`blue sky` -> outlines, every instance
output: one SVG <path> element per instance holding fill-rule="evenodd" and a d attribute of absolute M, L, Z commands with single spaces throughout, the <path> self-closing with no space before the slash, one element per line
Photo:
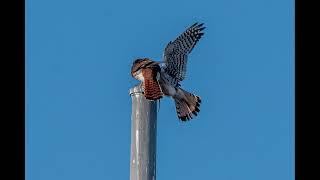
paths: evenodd
<path fill-rule="evenodd" d="M 144 57 L 161 60 L 164 48 L 168 42 L 175 39 L 178 35 L 195 22 L 205 22 L 205 34 L 189 56 L 187 78 L 181 83 L 185 89 L 202 97 L 201 113 L 194 119 L 186 123 L 180 123 L 176 116 L 173 99 L 163 98 L 158 116 L 157 153 L 157 179 L 182 179 L 186 180 L 203 179 L 236 180 L 294 180 L 294 0 L 226 0 L 172 1 L 166 0 L 153 2 L 149 1 L 61 0 L 27 0 L 26 5 L 26 180 L 86 180 L 90 179 L 99 180 L 129 179 L 130 155 L 130 133 L 131 99 L 128 93 L 129 88 L 139 83 L 129 75 L 133 59 Z"/>

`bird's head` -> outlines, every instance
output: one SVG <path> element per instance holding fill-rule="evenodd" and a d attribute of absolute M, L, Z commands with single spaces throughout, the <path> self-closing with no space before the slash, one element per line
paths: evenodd
<path fill-rule="evenodd" d="M 134 78 L 136 76 L 138 72 L 141 68 L 142 62 L 145 60 L 143 59 L 136 59 L 133 63 L 131 69 L 131 74 Z"/>
<path fill-rule="evenodd" d="M 138 58 L 140 59 L 136 59 L 133 63 L 131 69 L 131 74 L 133 77 L 137 77 L 136 76 L 140 71 L 143 67 L 145 67 L 148 63 L 153 62 L 147 58 Z"/>

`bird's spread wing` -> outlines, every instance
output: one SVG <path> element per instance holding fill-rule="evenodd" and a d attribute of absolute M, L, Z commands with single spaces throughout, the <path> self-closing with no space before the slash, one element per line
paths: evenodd
<path fill-rule="evenodd" d="M 206 27 L 202 27 L 203 23 L 200 24 L 196 23 L 191 26 L 176 39 L 172 42 L 170 41 L 166 47 L 164 53 L 164 60 L 165 64 L 164 71 L 169 75 L 177 82 L 181 81 L 185 78 L 186 72 L 187 61 L 187 57 L 204 33 L 202 31 Z"/>

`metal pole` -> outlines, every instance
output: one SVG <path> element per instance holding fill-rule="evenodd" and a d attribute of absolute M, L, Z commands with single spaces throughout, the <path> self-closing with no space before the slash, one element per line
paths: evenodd
<path fill-rule="evenodd" d="M 131 152 L 130 175 L 130 180 L 156 180 L 156 137 L 157 115 L 157 101 L 150 101 L 145 98 L 143 94 L 143 91 L 140 86 L 136 86 L 130 89 L 130 94 L 132 98 L 132 104 L 131 127 Z"/>

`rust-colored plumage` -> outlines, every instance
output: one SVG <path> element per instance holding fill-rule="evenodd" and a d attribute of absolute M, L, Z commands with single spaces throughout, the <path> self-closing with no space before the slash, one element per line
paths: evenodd
<path fill-rule="evenodd" d="M 147 69 L 143 69 L 142 72 L 144 79 L 143 85 L 144 87 L 144 94 L 146 98 L 146 99 L 153 100 L 157 100 L 161 98 L 162 98 L 163 94 L 160 87 L 158 80 L 156 78 L 158 72 L 153 68 L 149 68 Z"/>
<path fill-rule="evenodd" d="M 160 71 L 160 67 L 158 63 L 150 60 L 146 58 L 142 59 L 137 59 L 133 64 L 131 71 L 131 73 L 133 77 L 142 81 L 142 85 L 144 92 L 144 96 L 149 100 L 158 100 L 163 97 L 163 93 L 162 91 L 158 80 Z"/>

